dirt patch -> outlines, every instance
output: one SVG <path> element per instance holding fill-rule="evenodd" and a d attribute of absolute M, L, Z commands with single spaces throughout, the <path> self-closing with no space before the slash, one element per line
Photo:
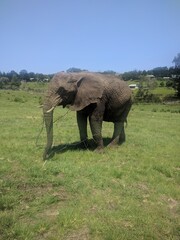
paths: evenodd
<path fill-rule="evenodd" d="M 172 198 L 167 198 L 166 196 L 162 196 L 161 199 L 162 199 L 161 201 L 165 202 L 165 203 L 167 206 L 171 215 L 176 218 L 180 218 L 179 217 L 178 209 L 180 208 L 180 202 Z"/>
<path fill-rule="evenodd" d="M 55 203 L 57 204 L 50 205 L 45 209 L 39 213 L 37 215 L 38 218 L 43 218 L 43 219 L 45 218 L 51 221 L 55 221 L 57 217 L 59 214 L 61 207 L 62 209 L 62 204 L 60 203 Z"/>
<path fill-rule="evenodd" d="M 136 185 L 136 187 L 146 193 L 149 193 L 149 189 L 147 185 L 144 183 L 140 183 Z"/>
<path fill-rule="evenodd" d="M 168 205 L 171 213 L 174 217 L 178 217 L 179 216 L 178 211 L 178 207 L 180 206 L 179 202 L 172 198 L 169 198 L 168 201 Z"/>
<path fill-rule="evenodd" d="M 84 227 L 84 228 L 76 230 L 72 232 L 66 237 L 65 236 L 65 240 L 89 240 L 90 238 L 89 229 L 86 227 Z"/>
<path fill-rule="evenodd" d="M 21 191 L 22 191 L 23 194 L 22 199 L 26 201 L 30 201 L 35 199 L 35 198 L 37 199 L 43 196 L 52 192 L 52 184 L 44 184 L 37 186 L 33 186 L 27 183 L 20 183 L 22 184 L 18 184 L 17 189 Z"/>
<path fill-rule="evenodd" d="M 55 210 L 50 210 L 53 204 L 56 203 L 56 204 L 64 202 L 69 199 L 68 195 L 64 188 L 65 187 L 58 187 L 58 189 L 54 187 L 53 186 L 52 184 L 48 183 L 49 184 L 45 184 L 38 186 L 32 186 L 28 184 L 24 184 L 18 185 L 18 189 L 22 192 L 20 200 L 20 206 L 21 210 L 27 210 L 30 208 L 34 201 L 39 202 L 37 201 L 48 202 L 46 203 L 49 207 L 48 208 L 42 215 L 49 216 L 51 215 L 54 216 L 58 214 L 56 210 L 54 209 Z"/>

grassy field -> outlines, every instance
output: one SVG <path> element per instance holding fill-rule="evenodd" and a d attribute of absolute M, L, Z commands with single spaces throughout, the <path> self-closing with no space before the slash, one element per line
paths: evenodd
<path fill-rule="evenodd" d="M 180 239 L 180 161 L 180 105 L 133 105 L 130 113 L 126 130 L 127 140 L 124 145 L 110 149 L 106 148 L 104 153 L 96 153 L 90 150 L 79 150 L 76 144 L 79 140 L 78 130 L 76 122 L 75 113 L 61 108 L 55 110 L 54 139 L 54 145 L 58 146 L 55 156 L 50 160 L 43 162 L 42 155 L 45 142 L 45 131 L 42 127 L 42 110 L 38 107 L 41 100 L 40 93 L 27 92 L 22 91 L 0 91 L 0 124 L 1 128 L 0 147 L 0 239 L 5 240 L 39 240 L 43 239 L 52 240 L 62 239 L 69 240 L 122 240 L 137 240 L 141 239 L 150 240 L 176 240 Z M 103 136 L 106 144 L 112 134 L 112 123 L 103 123 Z M 88 137 L 92 138 L 90 132 Z"/>

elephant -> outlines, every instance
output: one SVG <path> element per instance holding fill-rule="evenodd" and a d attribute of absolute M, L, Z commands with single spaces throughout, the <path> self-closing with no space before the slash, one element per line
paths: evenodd
<path fill-rule="evenodd" d="M 96 150 L 102 150 L 104 146 L 102 135 L 102 121 L 114 122 L 114 130 L 110 145 L 111 146 L 115 144 L 123 143 L 125 139 L 124 123 L 125 123 L 132 104 L 132 92 L 128 85 L 118 77 L 114 75 L 109 75 L 98 73 L 88 72 L 84 72 L 74 73 L 68 73 L 62 72 L 55 74 L 51 81 L 50 81 L 48 89 L 45 95 L 43 106 L 43 115 L 46 128 L 47 138 L 47 143 L 44 151 L 43 158 L 44 160 L 49 158 L 52 152 L 53 136 L 53 112 L 56 106 L 68 107 L 72 110 L 76 111 L 77 121 L 81 141 L 86 147 L 88 138 L 87 133 L 87 121 L 88 117 L 93 138 L 97 146 Z"/>

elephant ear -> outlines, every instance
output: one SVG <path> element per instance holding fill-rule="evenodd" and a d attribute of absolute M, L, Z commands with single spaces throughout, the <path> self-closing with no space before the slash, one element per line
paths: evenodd
<path fill-rule="evenodd" d="M 85 76 L 81 78 L 80 78 L 77 83 L 77 93 L 75 98 L 74 103 L 71 107 L 72 110 L 79 111 L 81 110 L 92 103 L 97 103 L 102 97 L 103 91 L 104 91 L 103 87 L 102 82 L 100 79 L 96 78 L 93 76 Z"/>

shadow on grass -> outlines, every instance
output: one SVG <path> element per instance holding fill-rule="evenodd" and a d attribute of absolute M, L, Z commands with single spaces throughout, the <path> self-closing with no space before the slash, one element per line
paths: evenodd
<path fill-rule="evenodd" d="M 56 153 L 62 153 L 68 151 L 77 151 L 81 150 L 85 151 L 88 150 L 93 151 L 95 150 L 97 146 L 96 142 L 92 139 L 88 140 L 87 144 L 83 142 L 76 142 L 64 144 L 61 144 L 53 147 L 52 150 L 53 151 Z M 112 138 L 103 138 L 104 145 L 105 147 L 110 143 L 111 139 Z"/>
<path fill-rule="evenodd" d="M 93 139 L 89 139 L 91 140 L 88 140 L 87 144 L 86 144 L 82 142 L 76 142 L 64 144 L 61 144 L 53 147 L 49 155 L 48 159 L 50 159 L 56 154 L 60 154 L 64 153 L 68 151 L 85 151 L 89 150 L 90 151 L 94 151 L 96 149 L 97 145 Z M 104 145 L 105 147 L 110 143 L 111 139 L 112 138 L 103 138 Z"/>

